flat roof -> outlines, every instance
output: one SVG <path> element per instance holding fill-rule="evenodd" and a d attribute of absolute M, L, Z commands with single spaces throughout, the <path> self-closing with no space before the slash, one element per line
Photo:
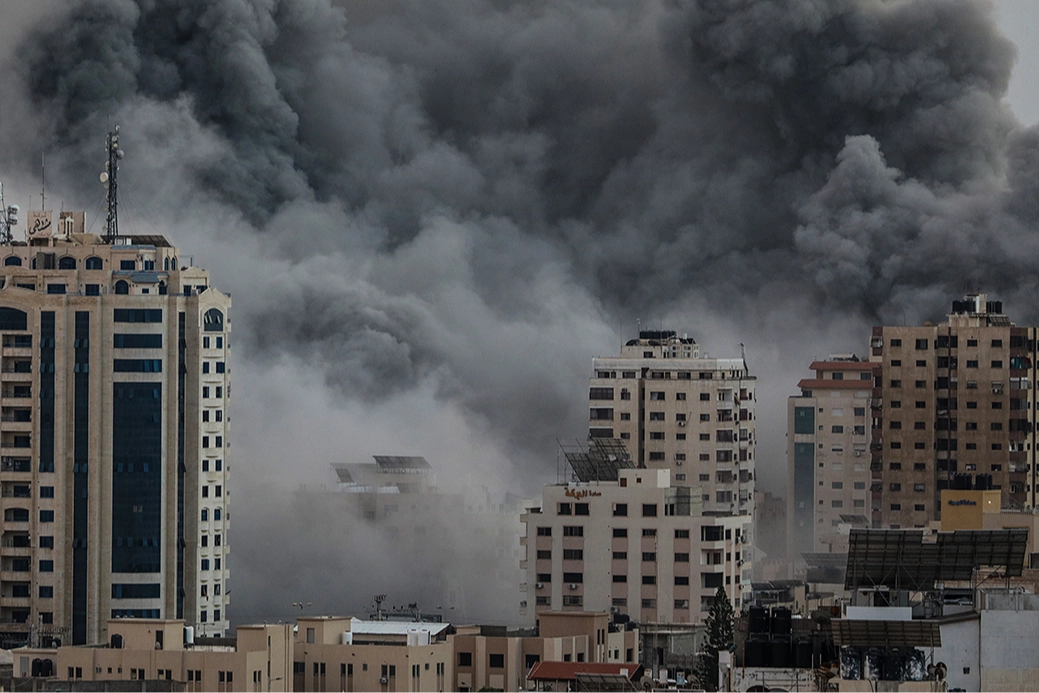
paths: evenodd
<path fill-rule="evenodd" d="M 405 636 L 410 632 L 417 631 L 428 632 L 431 636 L 439 634 L 448 628 L 451 624 L 447 623 L 385 621 L 375 621 L 363 620 L 353 617 L 350 621 L 350 632 L 358 634 L 400 635 Z"/>

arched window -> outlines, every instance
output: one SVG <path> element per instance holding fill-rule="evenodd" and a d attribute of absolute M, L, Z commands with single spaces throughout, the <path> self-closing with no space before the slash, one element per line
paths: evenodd
<path fill-rule="evenodd" d="M 35 270 L 37 267 L 37 257 L 32 257 L 30 265 L 31 269 Z"/>
<path fill-rule="evenodd" d="M 124 280 L 118 280 L 115 285 L 115 294 L 129 294 L 129 287 L 128 283 Z"/>
<path fill-rule="evenodd" d="M 158 291 L 160 295 L 166 295 L 167 293 L 167 286 L 165 282 L 160 282 L 158 286 Z"/>
<path fill-rule="evenodd" d="M 4 266 L 22 266 L 22 262 L 21 258 L 17 256 L 12 255 L 4 258 Z"/>
<path fill-rule="evenodd" d="M 208 521 L 209 517 L 209 513 L 208 509 L 204 508 L 201 511 L 201 521 L 206 522 Z"/>
<path fill-rule="evenodd" d="M 77 264 L 75 258 L 70 256 L 64 256 L 59 258 L 58 265 L 58 270 L 72 270 L 76 269 Z"/>
<path fill-rule="evenodd" d="M 27 314 L 20 310 L 8 307 L 0 307 L 0 331 L 23 331 L 27 330 Z"/>
<path fill-rule="evenodd" d="M 103 263 L 101 258 L 94 256 L 88 257 L 85 261 L 85 269 L 90 270 L 101 270 L 103 267 Z"/>
<path fill-rule="evenodd" d="M 177 260 L 176 258 L 172 258 L 170 264 L 170 269 L 174 271 L 178 270 L 177 269 Z"/>
<path fill-rule="evenodd" d="M 204 314 L 204 331 L 213 331 L 222 332 L 224 328 L 224 316 L 222 312 L 216 308 L 212 308 Z"/>
<path fill-rule="evenodd" d="M 170 261 L 169 257 L 165 257 L 167 258 L 164 258 L 164 269 L 165 271 L 169 271 L 170 267 Z"/>

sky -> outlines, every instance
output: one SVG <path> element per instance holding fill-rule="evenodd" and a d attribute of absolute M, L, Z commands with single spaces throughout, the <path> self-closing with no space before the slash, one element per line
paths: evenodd
<path fill-rule="evenodd" d="M 758 481 L 762 488 L 785 493 L 785 402 L 811 361 L 835 353 L 864 352 L 871 325 L 939 320 L 962 292 L 987 289 L 1019 324 L 1035 324 L 1039 234 L 1039 96 L 1030 77 L 1039 58 L 1025 31 L 1037 25 L 1037 4 L 1018 0 L 728 0 L 617 2 L 456 3 L 449 0 L 182 0 L 176 3 L 139 0 L 5 1 L 0 6 L 0 88 L 6 113 L 0 124 L 0 173 L 8 203 L 39 204 L 41 154 L 47 154 L 47 198 L 97 220 L 105 131 L 118 122 L 126 155 L 120 170 L 120 229 L 166 235 L 233 296 L 233 619 L 291 614 L 291 601 L 312 601 L 316 611 L 356 610 L 389 584 L 406 601 L 443 599 L 385 561 L 385 537 L 352 529 L 297 500 L 300 485 L 331 484 L 330 463 L 365 461 L 375 454 L 425 455 L 444 482 L 530 497 L 556 478 L 559 441 L 584 438 L 591 357 L 614 354 L 640 325 L 691 334 L 711 356 L 734 356 L 743 343 L 758 384 Z M 516 596 L 511 586 L 499 586 L 471 616 L 506 621 Z M 460 543 L 445 535 L 444 556 Z"/>
<path fill-rule="evenodd" d="M 1039 4 L 1031 0 L 994 0 L 998 25 L 1001 32 L 1015 43 L 1018 54 L 1017 62 L 1011 77 L 1007 99 L 1015 114 L 1022 123 L 1031 125 L 1039 122 L 1039 91 L 1034 78 L 1035 73 L 1039 66 L 1039 43 L 1034 30 L 1039 24 Z"/>

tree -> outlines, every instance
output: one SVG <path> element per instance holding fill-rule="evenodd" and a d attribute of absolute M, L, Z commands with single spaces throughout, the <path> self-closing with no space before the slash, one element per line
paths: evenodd
<path fill-rule="evenodd" d="M 715 595 L 711 602 L 706 623 L 706 642 L 703 649 L 703 654 L 698 658 L 696 673 L 702 687 L 708 690 L 713 690 L 717 689 L 719 652 L 729 650 L 733 645 L 734 612 L 730 601 L 723 587 L 719 586 Z"/>

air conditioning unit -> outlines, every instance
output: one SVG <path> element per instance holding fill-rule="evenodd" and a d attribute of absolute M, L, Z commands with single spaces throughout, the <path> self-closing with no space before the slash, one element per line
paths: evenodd
<path fill-rule="evenodd" d="M 379 683 L 384 685 L 388 683 L 388 681 L 387 677 L 380 677 L 379 679 Z"/>
<path fill-rule="evenodd" d="M 570 583 L 569 585 L 569 589 L 574 590 L 578 589 L 577 588 L 577 584 L 575 583 Z"/>
<path fill-rule="evenodd" d="M 539 582 L 535 584 L 535 588 L 538 589 L 542 589 L 544 588 L 544 584 Z"/>
<path fill-rule="evenodd" d="M 856 457 L 860 457 L 863 455 L 863 451 L 859 450 L 855 450 L 854 452 L 854 456 Z"/>
<path fill-rule="evenodd" d="M 687 422 L 685 421 L 679 421 L 678 424 L 681 427 L 685 427 Z"/>

